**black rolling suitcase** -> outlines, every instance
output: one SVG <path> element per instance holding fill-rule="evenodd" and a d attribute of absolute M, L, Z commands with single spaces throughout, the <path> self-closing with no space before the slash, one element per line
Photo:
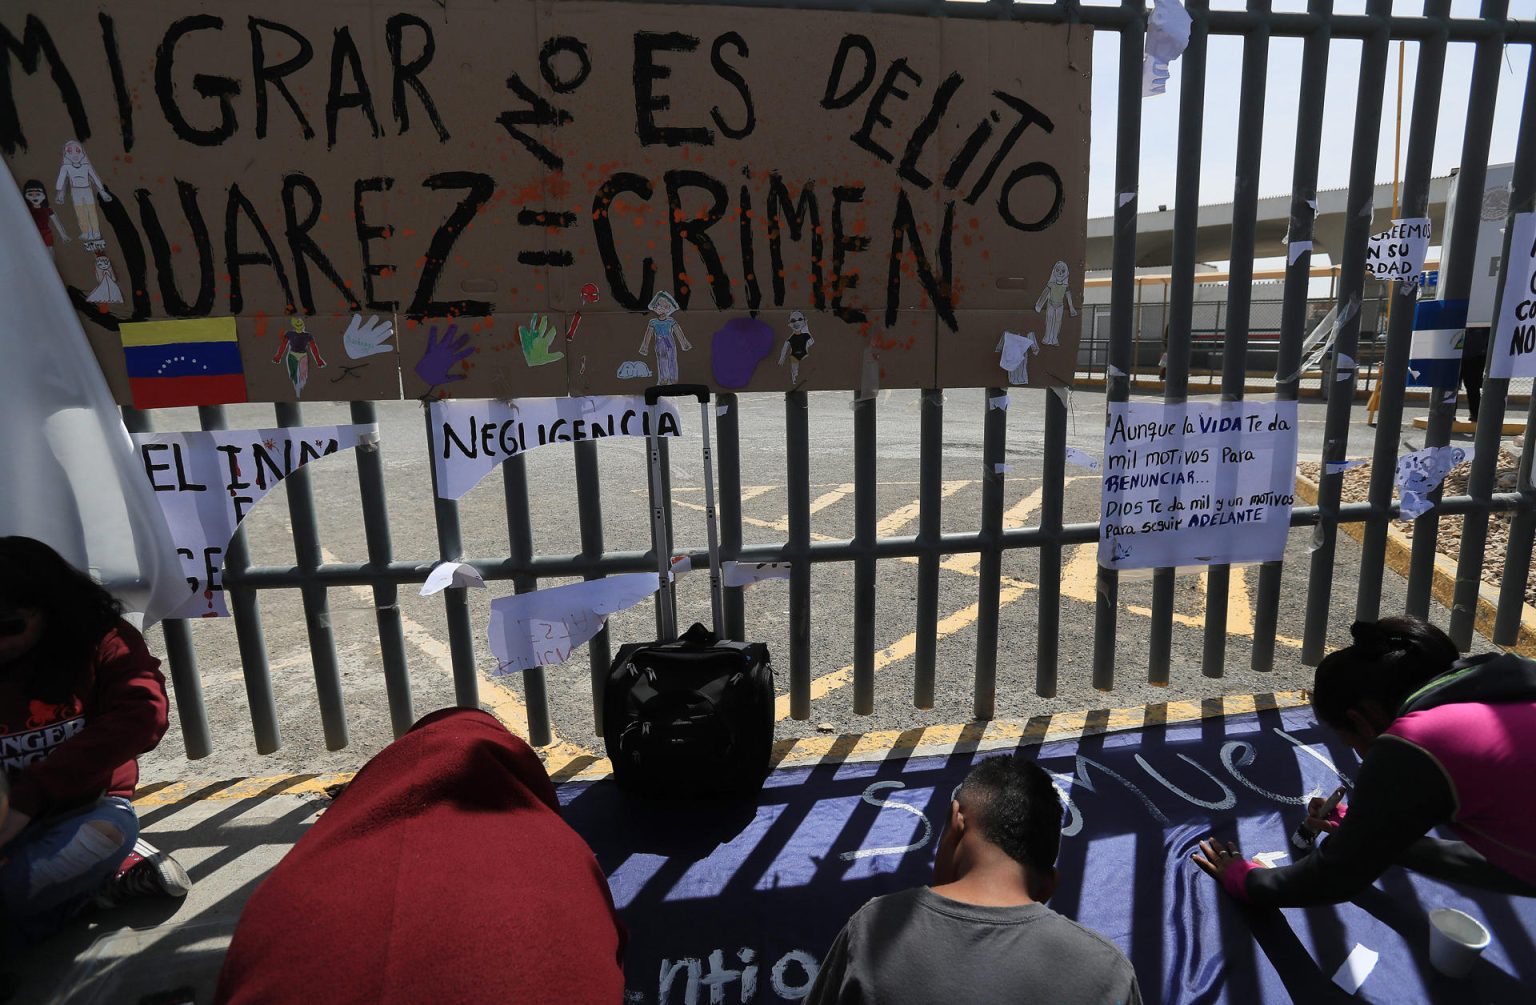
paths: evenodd
<path fill-rule="evenodd" d="M 671 550 L 661 498 L 662 475 L 657 423 L 653 414 L 648 442 L 653 541 L 661 583 L 658 598 L 660 640 L 622 645 L 615 657 L 604 691 L 604 739 L 616 781 L 625 790 L 665 798 L 743 795 L 759 790 L 768 772 L 773 740 L 775 691 L 767 645 L 723 640 L 722 580 L 715 509 L 710 428 L 710 389 L 701 385 L 668 385 L 645 391 L 647 406 L 654 406 L 661 396 L 688 395 L 700 402 L 713 632 L 698 623 L 677 639 L 675 610 L 668 580 Z"/>

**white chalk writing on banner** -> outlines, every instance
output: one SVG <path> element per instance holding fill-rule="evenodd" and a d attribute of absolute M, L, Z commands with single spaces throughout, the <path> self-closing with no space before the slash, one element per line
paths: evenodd
<path fill-rule="evenodd" d="M 639 604 L 658 589 L 659 579 L 657 573 L 631 573 L 493 599 L 488 628 L 489 644 L 499 664 L 494 676 L 565 662 L 576 647 L 588 641 L 600 631 L 609 615 Z"/>
<path fill-rule="evenodd" d="M 1500 378 L 1536 376 L 1536 212 L 1517 214 L 1514 221 L 1509 253 L 1504 265 L 1504 283 L 1499 300 L 1499 310 L 1489 364 L 1489 376 Z"/>
<path fill-rule="evenodd" d="M 191 593 L 180 606 L 162 616 L 180 618 L 228 616 L 220 574 L 229 542 L 243 518 L 277 483 L 304 463 L 356 446 L 373 446 L 378 440 L 377 424 L 192 432 L 138 433 L 133 436 L 146 476 L 166 517 Z"/>
<path fill-rule="evenodd" d="M 439 498 L 459 499 L 505 459 L 548 444 L 624 436 L 648 436 L 651 410 L 638 395 L 520 399 L 513 403 L 493 399 L 477 400 L 445 399 L 431 402 L 432 449 Z M 656 405 L 659 435 L 674 437 L 680 435 L 679 417 L 674 404 L 664 400 Z"/>
<path fill-rule="evenodd" d="M 1367 248 L 1366 261 L 1367 275 L 1376 280 L 1414 280 L 1422 271 L 1431 233 L 1431 223 L 1429 217 L 1420 218 L 1394 219 L 1388 230 L 1371 238 Z"/>
<path fill-rule="evenodd" d="M 1440 446 L 1426 448 L 1404 455 L 1398 459 L 1395 475 L 1395 483 L 1400 493 L 1400 519 L 1415 519 L 1432 509 L 1433 503 L 1428 497 L 1455 467 L 1472 459 L 1475 452 L 1471 446 Z"/>
<path fill-rule="evenodd" d="M 1237 402 L 1166 404 L 1146 402 L 1110 403 L 1104 455 L 1099 562 L 1107 568 L 1127 569 L 1278 560 L 1284 552 L 1294 492 L 1297 443 L 1296 402 Z"/>

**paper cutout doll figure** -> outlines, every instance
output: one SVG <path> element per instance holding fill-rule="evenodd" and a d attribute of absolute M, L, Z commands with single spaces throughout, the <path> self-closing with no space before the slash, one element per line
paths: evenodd
<path fill-rule="evenodd" d="M 796 386 L 799 382 L 798 370 L 801 361 L 807 357 L 810 347 L 814 345 L 814 339 L 810 333 L 807 320 L 802 312 L 797 310 L 790 315 L 788 322 L 790 333 L 783 345 L 778 362 L 781 367 L 787 356 L 792 357 L 791 366 L 791 382 Z"/>
<path fill-rule="evenodd" d="M 1058 261 L 1053 268 L 1049 281 L 1034 306 L 1037 313 L 1046 313 L 1046 328 L 1043 340 L 1043 345 L 1054 346 L 1059 344 L 1059 335 L 1064 309 L 1069 310 L 1074 318 L 1080 313 L 1073 302 L 1068 285 L 1070 276 L 1067 264 L 1063 261 Z"/>
<path fill-rule="evenodd" d="M 80 142 L 72 139 L 64 144 L 62 164 L 56 181 L 55 202 L 62 205 L 66 188 L 70 189 L 81 239 L 98 240 L 102 238 L 95 197 L 99 193 L 102 202 L 111 202 L 112 198 L 95 171 Z"/>
<path fill-rule="evenodd" d="M 308 378 L 308 363 L 311 356 L 318 368 L 325 368 L 327 364 L 319 353 L 315 337 L 306 330 L 304 321 L 296 316 L 292 321 L 292 330 L 284 333 L 279 349 L 272 359 L 274 363 L 281 361 L 285 364 L 290 380 L 294 386 L 296 397 L 300 396 Z"/>
<path fill-rule="evenodd" d="M 672 294 L 666 291 L 658 291 L 647 307 L 656 316 L 648 321 L 646 331 L 639 349 L 639 355 L 645 356 L 654 336 L 656 351 L 658 384 L 666 385 L 676 383 L 679 375 L 677 350 L 690 351 L 692 347 L 685 337 L 682 326 L 671 317 L 680 307 Z"/>
<path fill-rule="evenodd" d="M 598 287 L 593 283 L 588 283 L 583 285 L 580 291 L 580 297 L 583 305 L 597 303 L 599 299 Z M 573 314 L 569 323 L 565 338 L 567 342 L 571 341 L 575 336 L 579 327 L 582 315 L 580 309 Z"/>
<path fill-rule="evenodd" d="M 35 225 L 43 242 L 48 250 L 50 257 L 54 255 L 54 233 L 65 243 L 71 243 L 71 239 L 48 203 L 46 191 L 40 180 L 32 179 L 25 183 L 22 191 Z"/>
<path fill-rule="evenodd" d="M 121 290 L 116 280 L 111 260 L 104 254 L 97 254 L 95 258 L 95 272 L 98 284 L 87 296 L 88 302 L 100 304 L 115 304 L 124 302 Z"/>
<path fill-rule="evenodd" d="M 1009 382 L 1014 385 L 1027 385 L 1029 381 L 1027 358 L 1030 353 L 1038 355 L 1041 351 L 1034 332 L 1023 336 L 1011 331 L 1004 331 L 994 351 L 1001 352 L 999 363 L 1000 367 L 1008 372 Z"/>

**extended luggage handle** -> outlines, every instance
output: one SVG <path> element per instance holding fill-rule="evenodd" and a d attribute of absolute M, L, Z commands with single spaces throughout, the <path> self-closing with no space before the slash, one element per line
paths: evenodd
<path fill-rule="evenodd" d="M 691 396 L 698 400 L 700 411 L 706 523 L 709 560 L 709 587 L 713 629 L 717 637 L 724 638 L 721 566 L 716 511 L 710 417 L 711 392 L 708 386 L 695 384 L 655 385 L 645 389 L 644 396 L 649 412 L 648 450 L 649 454 L 653 549 L 656 555 L 659 581 L 658 598 L 658 638 L 664 642 L 677 638 L 675 601 L 671 586 L 671 544 L 667 529 L 667 515 L 662 503 L 664 497 L 657 406 L 662 397 Z"/>

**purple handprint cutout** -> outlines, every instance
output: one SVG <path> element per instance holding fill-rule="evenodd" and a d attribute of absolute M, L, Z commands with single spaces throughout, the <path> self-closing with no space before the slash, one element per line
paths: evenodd
<path fill-rule="evenodd" d="M 471 336 L 467 333 L 455 341 L 456 324 L 450 324 L 439 339 L 436 325 L 430 327 L 426 348 L 414 368 L 418 376 L 431 387 L 463 380 L 466 375 L 462 373 L 449 373 L 459 363 L 474 353 L 474 349 L 469 347 Z"/>

